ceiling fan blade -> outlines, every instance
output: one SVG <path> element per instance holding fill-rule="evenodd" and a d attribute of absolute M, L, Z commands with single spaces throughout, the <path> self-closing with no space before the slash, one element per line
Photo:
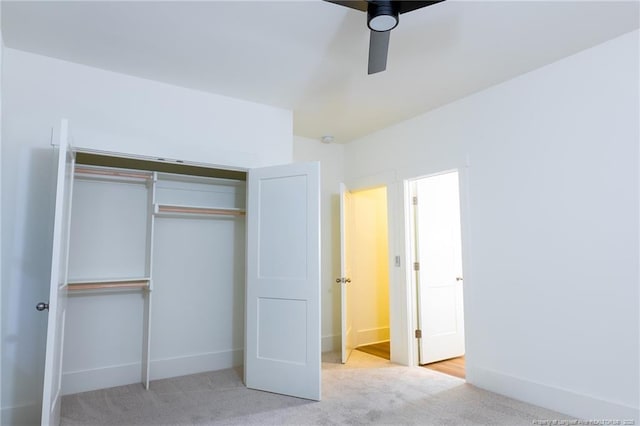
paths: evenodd
<path fill-rule="evenodd" d="M 419 0 L 413 1 L 398 1 L 398 12 L 401 14 L 432 5 L 443 1 L 445 0 L 437 0 L 425 1 Z"/>
<path fill-rule="evenodd" d="M 370 31 L 369 59 L 368 66 L 368 74 L 374 74 L 385 70 L 386 68 L 388 50 L 390 35 L 390 31 L 381 32 L 375 31 Z"/>
<path fill-rule="evenodd" d="M 365 0 L 324 0 L 327 2 L 336 4 L 347 7 L 353 9 L 366 12 L 368 7 L 368 2 Z"/>

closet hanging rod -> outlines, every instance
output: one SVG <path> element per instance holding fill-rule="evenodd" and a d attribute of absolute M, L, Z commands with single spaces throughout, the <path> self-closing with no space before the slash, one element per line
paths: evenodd
<path fill-rule="evenodd" d="M 237 209 L 194 207 L 185 206 L 163 205 L 156 205 L 156 213 L 175 213 L 188 214 L 211 215 L 243 216 L 245 216 L 246 212 L 242 210 Z"/>
<path fill-rule="evenodd" d="M 76 174 L 81 174 L 103 176 L 114 177 L 129 178 L 142 179 L 147 180 L 152 178 L 152 173 L 137 172 L 131 171 L 125 171 L 102 169 L 92 168 L 88 167 L 76 166 L 75 170 L 74 170 Z"/>
<path fill-rule="evenodd" d="M 67 288 L 74 291 L 83 290 L 106 289 L 133 288 L 148 288 L 148 280 L 139 280 L 137 281 L 116 281 L 90 282 L 86 282 L 70 283 Z"/>

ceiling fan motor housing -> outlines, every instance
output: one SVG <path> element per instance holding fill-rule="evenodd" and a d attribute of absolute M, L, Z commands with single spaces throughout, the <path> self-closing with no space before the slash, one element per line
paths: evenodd
<path fill-rule="evenodd" d="M 383 32 L 390 31 L 398 25 L 399 19 L 399 13 L 394 1 L 369 1 L 367 11 L 367 22 L 368 26 L 372 31 Z"/>

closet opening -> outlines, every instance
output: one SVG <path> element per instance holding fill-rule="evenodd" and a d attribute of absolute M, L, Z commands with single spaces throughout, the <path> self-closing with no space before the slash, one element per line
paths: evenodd
<path fill-rule="evenodd" d="M 191 165 L 172 160 L 155 161 L 148 159 L 91 152 L 77 151 L 70 207 L 68 258 L 66 277 L 68 296 L 63 328 L 62 395 L 70 394 L 140 382 L 147 388 L 152 380 L 242 366 L 244 342 L 246 172 Z"/>
<path fill-rule="evenodd" d="M 176 160 L 159 160 L 72 149 L 68 120 L 61 121 L 57 158 L 49 301 L 37 303 L 36 310 L 49 309 L 42 402 L 42 424 L 58 424 L 61 416 L 62 395 L 138 383 L 148 389 L 149 381 L 244 366 L 244 383 L 247 388 L 314 400 L 321 399 L 320 322 L 320 168 L 317 162 L 228 170 L 203 164 L 188 165 Z M 160 165 L 171 163 L 170 170 Z"/>

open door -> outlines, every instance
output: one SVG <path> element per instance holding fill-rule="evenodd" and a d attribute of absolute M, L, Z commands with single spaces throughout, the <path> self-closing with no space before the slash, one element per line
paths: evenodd
<path fill-rule="evenodd" d="M 462 274 L 460 210 L 458 172 L 451 172 L 415 181 L 414 194 L 417 263 L 416 268 L 418 300 L 418 325 L 421 332 L 419 343 L 419 364 L 426 364 L 463 355 L 465 351 Z"/>
<path fill-rule="evenodd" d="M 340 187 L 340 264 L 341 276 L 335 280 L 340 285 L 341 293 L 341 363 L 346 363 L 354 348 L 353 323 L 353 313 L 349 306 L 351 300 L 351 279 L 350 254 L 351 242 L 349 233 L 353 228 L 350 222 L 352 219 L 351 194 L 345 185 L 341 182 Z"/>
<path fill-rule="evenodd" d="M 320 401 L 321 392 L 320 299 L 320 203 L 319 162 L 253 169 L 248 172 L 247 233 L 247 269 L 245 353 L 245 384 L 250 388 Z"/>
<path fill-rule="evenodd" d="M 58 150 L 57 177 L 53 232 L 53 240 L 49 303 L 38 303 L 37 310 L 49 310 L 47 333 L 41 425 L 58 425 L 60 421 L 60 409 L 64 330 L 67 301 L 67 268 L 68 244 L 71 204 L 71 196 L 73 181 L 74 155 L 70 148 L 70 139 L 68 121 L 63 119 L 60 130 L 60 138 Z"/>

